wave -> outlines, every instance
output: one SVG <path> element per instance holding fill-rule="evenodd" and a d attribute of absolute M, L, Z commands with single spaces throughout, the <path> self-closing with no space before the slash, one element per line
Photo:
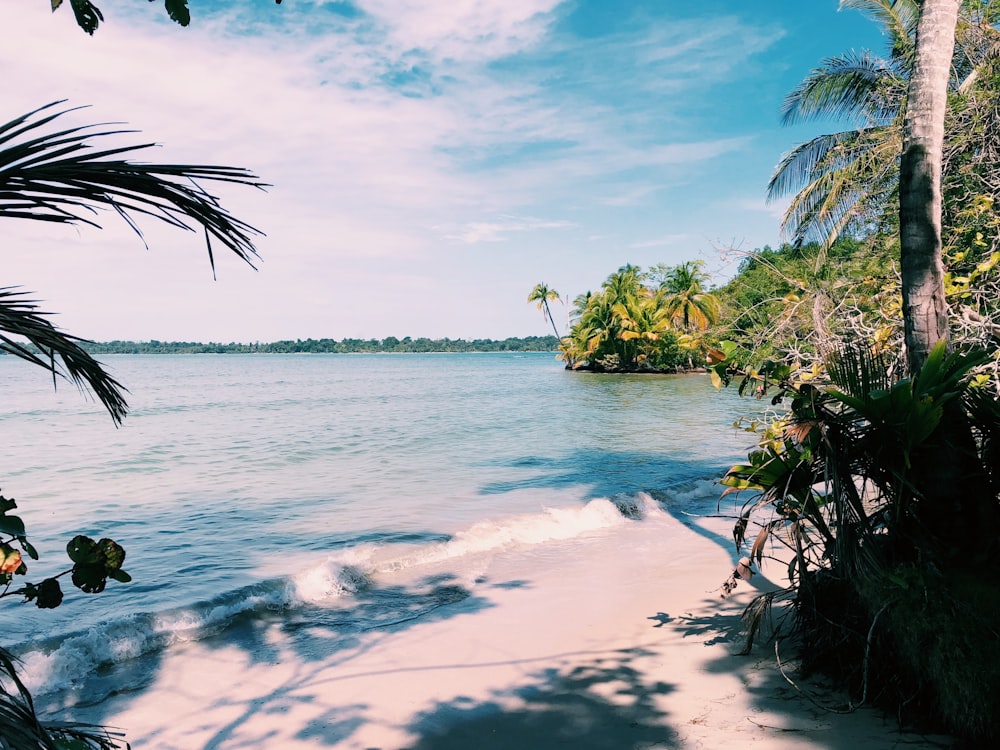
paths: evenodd
<path fill-rule="evenodd" d="M 265 580 L 192 605 L 159 612 L 127 615 L 69 635 L 23 645 L 17 649 L 26 683 L 37 696 L 74 688 L 98 672 L 183 643 L 227 635 L 227 630 L 243 623 L 269 619 L 279 622 L 310 620 L 335 606 L 339 623 L 356 632 L 392 622 L 394 596 L 398 596 L 400 572 L 416 575 L 438 573 L 441 568 L 468 571 L 485 567 L 479 563 L 495 557 L 603 533 L 660 516 L 674 502 L 690 503 L 716 487 L 706 481 L 655 498 L 645 493 L 592 500 L 579 507 L 546 508 L 540 512 L 480 521 L 444 540 L 397 544 L 361 540 L 288 577 Z M 462 599 L 456 586 L 438 586 L 435 599 L 427 599 L 427 611 Z M 359 612 L 352 621 L 350 612 L 353 604 Z M 372 602 L 385 612 L 372 613 Z"/>

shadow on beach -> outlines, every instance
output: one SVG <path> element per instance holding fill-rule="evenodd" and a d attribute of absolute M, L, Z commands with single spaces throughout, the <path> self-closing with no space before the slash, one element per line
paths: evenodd
<path fill-rule="evenodd" d="M 421 738 L 411 746 L 412 750 L 510 750 L 548 750 L 554 746 L 589 750 L 676 746 L 676 734 L 667 723 L 666 713 L 658 706 L 658 699 L 674 690 L 672 685 L 659 681 L 651 681 L 646 673 L 633 664 L 637 658 L 651 655 L 640 649 L 628 649 L 563 669 L 549 668 L 532 675 L 527 683 L 511 690 L 494 692 L 487 700 L 458 699 L 440 703 L 419 715 L 408 729 Z"/>
<path fill-rule="evenodd" d="M 244 722 L 261 713 L 282 713 L 303 684 L 307 684 L 316 673 L 354 660 L 378 645 L 382 636 L 399 633 L 419 623 L 430 623 L 491 608 L 490 600 L 471 592 L 447 575 L 431 575 L 407 586 L 369 586 L 358 591 L 338 607 L 303 607 L 287 612 L 247 612 L 238 616 L 223 628 L 208 628 L 187 635 L 187 641 L 210 651 L 238 649 L 250 665 L 277 664 L 287 659 L 289 649 L 300 665 L 295 679 L 242 705 L 226 695 L 228 685 L 218 684 L 219 700 L 205 705 L 205 712 L 236 710 L 237 717 L 220 727 L 209 742 L 199 746 L 205 749 L 236 746 L 229 742 Z M 158 649 L 140 657 L 97 670 L 73 689 L 39 697 L 36 701 L 40 714 L 54 721 L 70 715 L 74 720 L 108 726 L 110 718 L 126 710 L 130 702 L 141 697 L 146 689 L 155 686 L 168 652 Z M 328 720 L 303 727 L 302 734 L 332 745 L 351 734 L 359 721 L 351 718 L 365 706 L 342 706 Z M 157 747 L 155 735 L 137 738 L 143 746 Z M 516 587 L 524 582 L 509 582 L 497 586 Z"/>

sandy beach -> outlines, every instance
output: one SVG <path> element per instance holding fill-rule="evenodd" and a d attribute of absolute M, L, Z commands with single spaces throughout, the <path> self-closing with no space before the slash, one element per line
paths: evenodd
<path fill-rule="evenodd" d="M 134 748 L 190 749 L 257 748 L 604 748 L 725 748 L 755 743 L 768 749 L 821 748 L 836 750 L 948 747 L 948 739 L 901 733 L 893 720 L 867 708 L 848 714 L 822 711 L 813 701 L 836 707 L 846 700 L 807 681 L 802 686 L 813 698 L 804 697 L 776 669 L 772 644 L 758 645 L 750 656 L 740 656 L 739 613 L 755 589 L 774 585 L 762 575 L 724 601 L 717 591 L 733 561 L 725 540 L 731 524 L 715 517 L 684 523 L 664 512 L 614 531 L 495 556 L 457 574 L 427 568 L 396 586 L 414 596 L 427 587 L 451 587 L 455 602 L 413 615 L 402 598 L 397 619 L 378 630 L 348 636 L 311 624 L 303 634 L 290 622 L 249 624 L 239 644 L 197 641 L 169 650 L 136 693 L 127 690 L 95 706 L 76 705 L 75 716 L 124 728 Z"/>

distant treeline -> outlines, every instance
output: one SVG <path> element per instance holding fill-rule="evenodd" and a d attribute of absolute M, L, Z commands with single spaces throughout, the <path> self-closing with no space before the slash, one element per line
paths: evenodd
<path fill-rule="evenodd" d="M 212 354 L 239 353 L 434 353 L 457 352 L 535 352 L 556 351 L 560 342 L 555 336 L 498 339 L 484 339 L 466 340 L 388 337 L 383 339 L 305 339 L 287 340 L 270 343 L 228 343 L 168 342 L 153 340 L 147 342 L 119 341 L 82 343 L 83 348 L 92 354 Z"/>

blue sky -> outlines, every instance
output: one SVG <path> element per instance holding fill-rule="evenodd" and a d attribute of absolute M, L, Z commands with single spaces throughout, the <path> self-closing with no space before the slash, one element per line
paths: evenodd
<path fill-rule="evenodd" d="M 224 190 L 221 196 L 233 212 L 265 231 L 257 273 L 232 258 L 217 259 L 218 280 L 213 281 L 200 236 L 143 223 L 151 250 L 110 215 L 103 231 L 5 221 L 4 285 L 18 285 L 35 293 L 63 329 L 92 339 L 266 341 L 289 338 L 417 336 L 463 338 L 544 335 L 549 328 L 525 297 L 540 280 L 571 297 L 598 286 L 607 275 L 626 262 L 644 266 L 701 259 L 720 282 L 733 273 L 741 252 L 777 242 L 781 206 L 765 204 L 765 185 L 780 155 L 807 137 L 837 126 L 823 122 L 782 129 L 778 113 L 783 96 L 822 58 L 853 48 L 883 49 L 878 27 L 855 11 L 839 11 L 837 0 L 618 1 L 604 0 L 355 0 L 351 2 L 192 2 L 193 24 L 185 30 L 168 21 L 160 3 L 102 0 L 106 21 L 92 39 L 75 27 L 68 5 L 53 14 L 44 0 L 0 4 L 2 93 L 7 119 L 56 99 L 93 106 L 73 116 L 75 122 L 126 122 L 162 146 L 141 159 L 248 166 L 273 186 L 267 192 Z"/>

